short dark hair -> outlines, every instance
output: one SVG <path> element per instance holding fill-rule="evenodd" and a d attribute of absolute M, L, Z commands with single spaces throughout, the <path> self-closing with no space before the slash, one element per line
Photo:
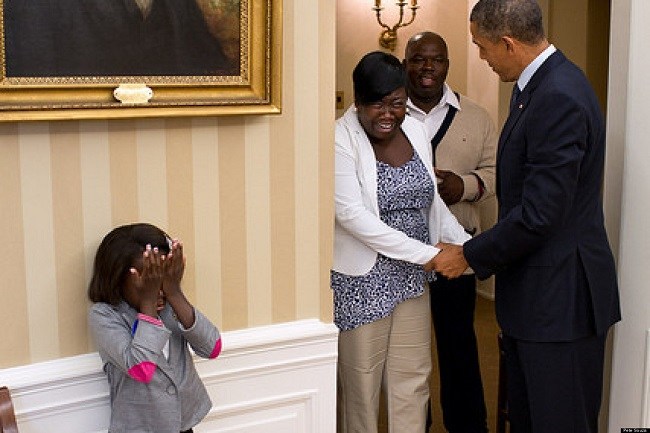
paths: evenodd
<path fill-rule="evenodd" d="M 147 245 L 158 248 L 163 254 L 168 254 L 170 250 L 170 238 L 165 232 L 151 224 L 143 223 L 136 223 L 118 227 L 114 229 L 105 236 L 99 246 L 94 260 L 93 273 L 88 290 L 89 299 L 93 302 L 101 302 L 116 305 L 123 299 L 122 292 L 129 270 L 142 255 Z"/>
<path fill-rule="evenodd" d="M 504 36 L 509 36 L 527 44 L 536 44 L 542 41 L 545 36 L 543 26 L 541 10 L 536 0 L 479 0 L 473 8 L 470 15 L 470 21 L 476 24 L 480 33 L 494 43 Z"/>
<path fill-rule="evenodd" d="M 430 41 L 435 40 L 439 42 L 448 54 L 448 47 L 446 42 L 444 38 L 440 35 L 434 32 L 430 31 L 422 31 L 411 36 L 408 41 L 405 50 L 405 60 L 408 61 L 409 56 L 414 45 L 424 39 Z"/>
<path fill-rule="evenodd" d="M 406 83 L 406 76 L 404 68 L 400 61 L 394 55 L 379 51 L 375 51 L 364 55 L 354 69 L 352 76 L 353 80 L 354 94 L 355 103 L 366 104 L 376 102 L 381 100 L 387 95 L 401 87 L 405 87 Z"/>

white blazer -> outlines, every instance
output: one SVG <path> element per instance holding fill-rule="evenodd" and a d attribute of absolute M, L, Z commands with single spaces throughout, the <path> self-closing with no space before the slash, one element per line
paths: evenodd
<path fill-rule="evenodd" d="M 348 275 L 364 275 L 374 266 L 379 252 L 387 257 L 424 265 L 440 251 L 434 245 L 438 242 L 462 244 L 470 238 L 446 206 L 438 194 L 436 185 L 434 201 L 429 209 L 424 212 L 427 219 L 431 244 L 426 244 L 409 237 L 404 233 L 388 226 L 380 219 L 377 195 L 377 175 L 375 154 L 367 136 L 358 120 L 355 107 L 351 106 L 342 117 L 336 121 L 335 134 L 335 220 L 333 270 Z M 436 181 L 433 171 L 431 150 L 423 125 L 407 115 L 401 128 L 424 164 L 435 185 Z"/>

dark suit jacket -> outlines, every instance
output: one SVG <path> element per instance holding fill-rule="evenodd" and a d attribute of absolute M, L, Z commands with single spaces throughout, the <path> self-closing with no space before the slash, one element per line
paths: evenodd
<path fill-rule="evenodd" d="M 464 255 L 480 279 L 495 274 L 496 318 L 505 334 L 517 338 L 532 341 L 568 341 L 597 333 L 601 335 L 620 318 L 619 299 L 614 261 L 605 232 L 601 196 L 605 146 L 605 128 L 598 102 L 584 74 L 558 50 L 543 63 L 522 92 L 501 133 L 497 155 L 497 195 L 499 203 L 499 216 L 496 226 L 464 244 Z"/>

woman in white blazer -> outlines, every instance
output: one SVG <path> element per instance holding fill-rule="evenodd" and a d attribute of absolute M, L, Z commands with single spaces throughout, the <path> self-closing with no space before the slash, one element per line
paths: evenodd
<path fill-rule="evenodd" d="M 440 251 L 435 245 L 439 242 L 461 244 L 470 238 L 441 200 L 437 192 L 430 147 L 422 124 L 406 116 L 405 72 L 397 57 L 382 52 L 372 52 L 363 57 L 353 72 L 355 103 L 336 123 L 334 261 L 330 279 L 334 297 L 334 322 L 339 327 L 338 400 L 338 432 L 343 433 L 376 432 L 381 387 L 386 395 L 389 433 L 423 432 L 425 427 L 431 365 L 429 296 L 426 281 L 432 268 L 431 260 Z"/>

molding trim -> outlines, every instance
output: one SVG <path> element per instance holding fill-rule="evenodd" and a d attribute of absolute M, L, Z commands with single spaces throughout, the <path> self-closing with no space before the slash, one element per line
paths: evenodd
<path fill-rule="evenodd" d="M 643 383 L 642 408 L 642 413 L 641 426 L 650 426 L 650 329 L 646 329 L 645 350 L 645 355 L 643 375 Z"/>
<path fill-rule="evenodd" d="M 195 431 L 200 432 L 237 432 L 270 431 L 331 433 L 335 431 L 337 339 L 339 330 L 333 325 L 314 320 L 303 320 L 222 333 L 223 351 L 216 360 L 195 359 L 195 364 L 213 402 L 213 408 Z M 99 357 L 96 352 L 82 355 L 0 370 L 0 384 L 10 387 L 20 433 L 38 433 L 48 431 L 52 425 L 66 426 L 65 431 L 82 433 L 106 431 L 110 415 L 108 388 Z"/>

